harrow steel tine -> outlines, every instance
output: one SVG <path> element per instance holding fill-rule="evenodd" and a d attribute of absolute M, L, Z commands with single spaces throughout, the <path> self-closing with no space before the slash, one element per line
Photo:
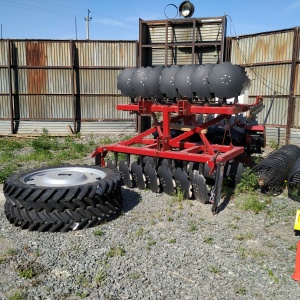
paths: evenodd
<path fill-rule="evenodd" d="M 125 160 L 120 160 L 119 163 L 119 171 L 120 171 L 123 182 L 128 188 L 132 188 L 133 186 L 132 174 L 131 174 L 129 169 L 128 166 L 127 162 L 123 161 Z"/>
<path fill-rule="evenodd" d="M 177 188 L 177 193 L 181 192 L 182 193 L 183 193 L 184 198 L 191 198 L 192 196 L 192 186 L 187 174 L 180 168 L 176 168 L 175 173 L 174 171 L 174 176 Z"/>
<path fill-rule="evenodd" d="M 203 175 L 198 172 L 200 171 L 194 170 L 194 171 L 190 173 L 191 182 L 193 187 L 194 197 L 202 203 L 205 203 L 209 202 L 209 191 L 207 185 L 206 186 L 206 181 Z"/>
<path fill-rule="evenodd" d="M 134 161 L 131 165 L 131 169 L 132 175 L 137 187 L 142 190 L 146 188 L 146 179 L 144 174 L 143 173 L 142 167 L 138 163 Z"/>
<path fill-rule="evenodd" d="M 152 192 L 157 193 L 160 191 L 160 183 L 155 169 L 151 164 L 147 163 L 144 167 L 144 171 L 147 181 L 148 186 Z"/>
<path fill-rule="evenodd" d="M 171 171 L 164 165 L 161 165 L 158 169 L 158 173 L 161 183 L 163 190 L 163 192 L 169 195 L 174 195 L 176 191 L 175 190 L 175 185 Z"/>

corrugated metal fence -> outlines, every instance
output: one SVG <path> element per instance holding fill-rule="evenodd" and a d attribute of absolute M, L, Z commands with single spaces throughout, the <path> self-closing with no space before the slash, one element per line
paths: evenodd
<path fill-rule="evenodd" d="M 126 112 L 116 110 L 116 104 L 127 103 L 129 99 L 121 95 L 117 88 L 117 76 L 122 69 L 137 66 L 137 57 L 138 43 L 134 41 L 86 41 L 24 40 L 0 40 L 0 121 L 1 126 L 0 133 L 29 133 L 40 132 L 44 127 L 59 133 L 68 133 L 70 129 L 75 133 L 79 131 L 135 132 L 135 118 Z"/>
<path fill-rule="evenodd" d="M 263 97 L 266 108 L 258 115 L 258 119 L 259 123 L 266 123 L 267 127 L 267 142 L 272 139 L 279 144 L 291 143 L 296 144 L 300 144 L 300 119 L 299 115 L 300 107 L 299 49 L 300 45 L 299 34 L 299 27 L 290 29 L 244 36 L 227 38 L 227 59 L 233 63 L 245 66 L 248 74 L 251 80 L 251 86 L 248 92 L 248 102 L 254 102 L 254 98 L 259 95 Z"/>

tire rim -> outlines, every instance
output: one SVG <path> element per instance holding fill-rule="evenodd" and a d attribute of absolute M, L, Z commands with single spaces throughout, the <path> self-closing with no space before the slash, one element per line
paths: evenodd
<path fill-rule="evenodd" d="M 23 183 L 30 185 L 39 186 L 55 187 L 70 186 L 82 185 L 96 182 L 102 179 L 106 176 L 106 173 L 98 169 L 85 167 L 61 167 L 57 168 L 52 168 L 41 170 L 34 171 L 26 175 L 23 179 Z"/>

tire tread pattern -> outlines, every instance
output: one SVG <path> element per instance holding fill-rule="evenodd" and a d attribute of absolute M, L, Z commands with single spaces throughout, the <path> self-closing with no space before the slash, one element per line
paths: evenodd
<path fill-rule="evenodd" d="M 28 185 L 22 180 L 28 172 L 11 175 L 4 183 L 3 191 L 6 199 L 5 206 L 5 214 L 10 223 L 23 229 L 52 232 L 57 231 L 63 232 L 71 230 L 76 230 L 91 227 L 97 225 L 105 219 L 109 219 L 122 210 L 123 200 L 121 190 L 121 180 L 119 171 L 115 168 L 105 168 L 92 166 L 94 168 L 99 168 L 106 173 L 105 177 L 92 183 L 81 185 L 66 187 L 43 187 Z M 91 166 L 80 166 L 90 168 Z"/>

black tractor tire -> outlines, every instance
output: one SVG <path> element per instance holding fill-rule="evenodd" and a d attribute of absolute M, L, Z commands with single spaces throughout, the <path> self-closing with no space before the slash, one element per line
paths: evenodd
<path fill-rule="evenodd" d="M 85 228 L 97 225 L 103 220 L 107 220 L 121 211 L 123 202 L 121 190 L 121 181 L 119 171 L 115 168 L 105 168 L 97 166 L 56 166 L 54 167 L 47 167 L 12 175 L 5 181 L 3 190 L 6 199 L 5 208 L 5 212 L 6 216 L 10 222 L 25 229 L 43 231 L 65 231 Z"/>

